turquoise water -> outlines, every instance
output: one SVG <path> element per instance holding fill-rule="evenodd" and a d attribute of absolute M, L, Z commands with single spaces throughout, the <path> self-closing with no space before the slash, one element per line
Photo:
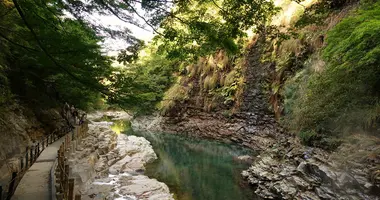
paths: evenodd
<path fill-rule="evenodd" d="M 159 158 L 153 163 L 147 165 L 145 175 L 156 179 L 167 184 L 177 200 L 248 200 L 257 199 L 253 193 L 253 191 L 243 179 L 240 175 L 241 171 L 249 167 L 248 163 L 243 163 L 236 159 L 237 156 L 255 154 L 251 150 L 242 148 L 234 145 L 221 143 L 213 141 L 190 138 L 188 137 L 162 133 L 152 133 L 128 131 L 128 134 L 144 137 L 151 142 L 154 149 Z"/>

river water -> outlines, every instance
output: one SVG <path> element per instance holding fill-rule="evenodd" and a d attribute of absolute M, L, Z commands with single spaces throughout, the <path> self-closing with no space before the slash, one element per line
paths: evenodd
<path fill-rule="evenodd" d="M 128 128 L 130 123 L 118 121 L 114 123 L 113 129 L 121 133 L 145 137 L 152 145 L 158 157 L 156 161 L 146 166 L 146 170 L 144 174 L 152 178 L 155 178 L 169 186 L 170 190 L 174 195 L 175 199 L 180 200 L 248 200 L 257 199 L 249 186 L 242 178 L 241 171 L 248 168 L 249 164 L 241 161 L 236 157 L 244 155 L 254 155 L 254 151 L 234 145 L 222 143 L 203 139 L 197 139 L 180 135 L 161 133 L 135 132 Z"/>

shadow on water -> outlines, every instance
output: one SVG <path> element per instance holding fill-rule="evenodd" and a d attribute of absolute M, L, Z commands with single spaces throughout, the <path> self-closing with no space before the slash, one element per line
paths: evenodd
<path fill-rule="evenodd" d="M 146 139 L 150 141 L 155 151 L 159 158 L 154 162 L 147 165 L 145 175 L 156 179 L 167 184 L 177 200 L 247 200 L 258 199 L 254 194 L 252 189 L 249 186 L 242 178 L 241 171 L 249 167 L 249 163 L 240 162 L 236 157 L 244 155 L 254 155 L 253 151 L 239 146 L 213 141 L 163 133 L 135 132 L 128 128 L 127 134 L 145 137 Z M 128 124 L 121 126 L 121 122 L 114 122 L 120 127 L 130 127 L 130 122 L 123 122 Z"/>

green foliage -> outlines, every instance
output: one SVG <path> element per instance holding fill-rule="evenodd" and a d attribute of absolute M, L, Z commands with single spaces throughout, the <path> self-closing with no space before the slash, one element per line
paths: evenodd
<path fill-rule="evenodd" d="M 0 56 L 0 65 L 4 66 L 7 70 L 1 73 L 7 78 L 11 92 L 19 98 L 31 102 L 36 101 L 41 102 L 43 97 L 57 98 L 62 101 L 68 101 L 81 108 L 84 109 L 98 99 L 90 97 L 98 97 L 100 92 L 107 93 L 107 89 L 99 82 L 111 74 L 110 58 L 102 55 L 100 47 L 98 44 L 101 40 L 89 26 L 73 19 L 67 18 L 63 18 L 62 8 L 58 5 L 56 1 L 21 1 L 13 0 L 0 3 L 0 27 L 1 31 L 0 38 L 1 49 Z M 77 96 L 81 93 L 89 96 L 81 97 Z"/>
<path fill-rule="evenodd" d="M 233 70 L 229 72 L 226 77 L 224 81 L 224 85 L 227 86 L 231 86 L 235 81 L 237 75 L 237 71 L 235 70 Z"/>
<path fill-rule="evenodd" d="M 239 39 L 246 36 L 245 31 L 255 27 L 256 31 L 262 31 L 267 22 L 277 11 L 272 1 L 259 0 L 257 1 L 241 1 L 227 0 L 213 1 L 208 0 L 206 1 L 192 1 L 184 3 L 180 1 L 172 10 L 161 24 L 163 31 L 162 35 L 156 37 L 157 44 L 159 44 L 161 50 L 168 52 L 168 58 L 180 58 L 189 61 L 193 61 L 200 57 L 207 56 L 213 54 L 218 50 L 223 49 L 229 54 L 237 54 L 241 48 L 241 44 L 239 44 Z"/>
<path fill-rule="evenodd" d="M 82 1 L 67 1 L 53 0 L 43 1 L 27 0 L 23 1 L 15 0 L 8 0 L 0 2 L 0 62 L 1 70 L 0 74 L 1 90 L 0 104 L 5 104 L 14 95 L 29 102 L 42 102 L 57 99 L 63 102 L 68 102 L 82 109 L 97 109 L 103 106 L 105 100 L 136 112 L 143 112 L 154 109 L 156 103 L 162 99 L 164 92 L 172 82 L 172 73 L 178 70 L 175 58 L 169 61 L 164 58 L 164 54 L 155 56 L 156 50 L 144 49 L 148 51 L 154 51 L 149 59 L 145 58 L 137 60 L 140 50 L 144 47 L 143 43 L 132 36 L 130 30 L 114 30 L 93 23 L 88 16 L 95 12 L 101 15 L 114 14 L 120 19 L 138 25 L 131 16 L 135 14 L 134 7 L 138 4 L 131 1 L 118 2 L 114 1 L 87 1 L 85 5 Z M 117 60 L 127 66 L 121 69 L 111 66 L 113 59 L 105 55 L 100 45 L 104 37 L 117 37 L 125 40 L 130 46 L 120 52 Z M 150 12 L 167 4 L 149 0 L 141 3 L 144 10 Z M 68 17 L 63 13 L 69 13 L 74 17 Z M 166 14 L 161 12 L 160 17 Z M 153 19 L 149 23 L 155 23 Z"/>
<path fill-rule="evenodd" d="M 108 97 L 108 102 L 111 103 L 116 104 L 131 111 L 133 111 L 137 114 L 145 114 L 151 112 L 156 108 L 156 104 L 162 100 L 165 92 L 174 82 L 173 72 L 178 71 L 180 65 L 175 61 L 166 59 L 163 55 L 156 54 L 156 49 L 152 48 L 145 48 L 147 55 L 143 57 L 140 57 L 139 61 L 125 66 L 125 68 L 121 68 L 119 72 L 115 73 L 115 79 L 110 86 L 111 90 L 114 91 L 113 95 Z"/>
<path fill-rule="evenodd" d="M 219 77 L 217 73 L 213 73 L 212 75 L 207 76 L 204 80 L 204 82 L 203 89 L 207 91 L 210 90 L 212 90 L 216 88 L 218 83 Z"/>
<path fill-rule="evenodd" d="M 204 60 L 199 59 L 197 64 L 190 64 L 202 56 L 213 54 L 222 48 L 227 54 L 237 54 L 242 44 L 241 39 L 245 37 L 245 31 L 254 28 L 260 31 L 277 10 L 272 2 L 264 0 L 252 1 L 233 1 L 229 0 L 215 1 L 188 1 L 182 0 L 173 2 L 150 0 L 139 1 L 129 0 L 120 1 L 112 0 L 67 1 L 57 0 L 6 0 L 0 2 L 0 75 L 1 91 L 0 104 L 6 104 L 13 96 L 32 102 L 44 102 L 43 97 L 58 99 L 62 102 L 66 101 L 82 109 L 96 109 L 102 107 L 104 101 L 140 113 L 152 111 L 158 102 L 164 98 L 164 93 L 173 82 L 173 74 L 179 70 L 185 71 L 184 66 L 188 66 L 188 75 L 192 78 L 202 74 L 204 86 L 207 91 L 213 90 L 219 87 L 221 71 L 227 69 L 229 60 L 227 55 L 218 64 L 214 59 Z M 139 40 L 131 35 L 131 29 L 121 30 L 103 26 L 91 19 L 93 13 L 100 16 L 113 15 L 127 23 L 142 27 L 144 26 L 136 21 L 136 16 L 157 33 L 156 43 L 147 47 Z M 105 37 L 122 39 L 130 45 L 120 52 L 116 60 L 105 55 L 100 45 Z M 166 93 L 171 102 L 182 102 L 192 87 L 187 83 L 180 83 Z M 111 66 L 115 60 L 125 65 L 119 68 Z M 139 58 L 142 49 L 148 52 L 149 56 Z M 231 86 L 236 80 L 229 83 L 229 95 L 235 86 Z M 142 9 L 146 12 L 144 16 L 140 15 L 137 8 Z"/>
<path fill-rule="evenodd" d="M 192 87 L 188 88 L 183 86 L 178 83 L 175 83 L 169 90 L 165 92 L 165 96 L 158 106 L 159 110 L 161 110 L 162 114 L 168 114 L 178 103 L 182 103 L 190 97 L 188 95 L 189 89 Z"/>
<path fill-rule="evenodd" d="M 300 137 L 302 143 L 306 145 L 312 146 L 314 141 L 317 139 L 317 133 L 313 131 L 301 131 L 298 136 L 299 136 L 299 139 Z"/>
<path fill-rule="evenodd" d="M 192 78 L 196 76 L 197 75 L 199 66 L 195 64 L 191 64 L 187 66 L 187 70 L 189 73 L 189 77 Z"/>
<path fill-rule="evenodd" d="M 379 110 L 380 84 L 380 34 L 380 3 L 376 3 L 371 6 L 360 9 L 352 16 L 345 18 L 330 31 L 327 36 L 327 45 L 323 52 L 323 56 L 326 62 L 326 66 L 323 72 L 311 74 L 307 86 L 294 104 L 298 107 L 290 114 L 294 120 L 292 124 L 296 125 L 296 130 L 317 130 L 321 133 L 330 134 L 359 128 L 370 128 L 378 125 L 380 114 Z"/>

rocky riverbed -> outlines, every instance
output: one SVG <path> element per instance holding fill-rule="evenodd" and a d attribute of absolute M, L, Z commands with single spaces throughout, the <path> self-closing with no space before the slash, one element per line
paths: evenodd
<path fill-rule="evenodd" d="M 168 188 L 165 184 L 144 175 L 145 170 L 144 165 L 158 159 L 149 142 L 144 137 L 129 136 L 122 134 L 117 134 L 111 130 L 107 124 L 95 122 L 89 125 L 89 136 L 85 138 L 77 148 L 76 153 L 72 155 L 69 161 L 72 168 L 72 174 L 76 179 L 76 189 L 82 195 L 82 199 L 99 199 L 138 199 L 161 200 L 172 200 L 173 198 Z"/>

